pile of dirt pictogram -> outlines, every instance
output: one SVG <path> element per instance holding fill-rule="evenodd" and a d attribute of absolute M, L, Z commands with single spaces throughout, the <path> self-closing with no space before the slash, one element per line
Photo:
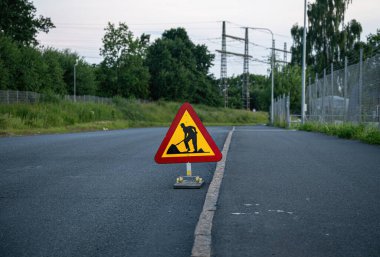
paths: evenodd
<path fill-rule="evenodd" d="M 202 148 L 200 149 L 196 152 L 183 152 L 179 151 L 179 150 L 175 144 L 173 144 L 168 148 L 167 153 L 168 154 L 177 154 L 192 153 L 207 153 L 209 152 L 204 152 L 204 150 Z"/>

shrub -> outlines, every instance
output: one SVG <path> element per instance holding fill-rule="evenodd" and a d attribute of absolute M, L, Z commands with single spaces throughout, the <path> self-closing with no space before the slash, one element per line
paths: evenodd
<path fill-rule="evenodd" d="M 372 144 L 380 144 L 380 131 L 378 128 L 370 127 L 366 127 L 362 124 L 358 125 L 352 124 L 345 124 L 339 125 L 327 124 L 323 124 L 317 123 L 309 122 L 298 126 L 298 129 L 310 132 L 314 131 L 315 132 L 319 132 L 339 137 L 340 138 L 361 140 L 361 141 Z"/>

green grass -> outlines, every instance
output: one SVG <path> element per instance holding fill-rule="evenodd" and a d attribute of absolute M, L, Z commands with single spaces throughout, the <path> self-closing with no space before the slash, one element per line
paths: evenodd
<path fill-rule="evenodd" d="M 139 103 L 138 101 L 115 98 L 114 103 L 109 105 L 89 103 L 73 103 L 65 101 L 60 101 L 32 104 L 22 104 L 0 105 L 0 135 L 17 135 L 74 132 L 84 131 L 103 130 L 122 129 L 134 127 L 143 127 L 166 126 L 170 125 L 181 104 L 182 103 L 166 102 L 162 101 L 147 103 Z M 255 113 L 242 110 L 209 107 L 204 105 L 193 105 L 199 117 L 205 125 L 249 125 L 266 123 L 268 119 L 267 114 L 259 112 Z"/>
<path fill-rule="evenodd" d="M 357 140 L 370 144 L 375 144 L 380 145 L 380 131 L 378 127 L 350 124 L 351 123 L 337 125 L 331 124 L 327 124 L 308 122 L 302 125 L 298 125 L 298 129 L 306 131 L 320 132 L 323 133 L 341 138 Z"/>

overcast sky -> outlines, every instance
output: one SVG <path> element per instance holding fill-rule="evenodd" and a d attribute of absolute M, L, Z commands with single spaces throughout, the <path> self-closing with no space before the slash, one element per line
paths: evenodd
<path fill-rule="evenodd" d="M 38 38 L 42 45 L 63 49 L 68 48 L 82 56 L 90 63 L 98 63 L 102 60 L 99 54 L 99 49 L 102 45 L 101 40 L 104 34 L 104 29 L 109 21 L 114 23 L 125 22 L 136 37 L 144 33 L 151 35 L 151 41 L 161 36 L 162 32 L 171 28 L 184 27 L 187 31 L 192 41 L 197 44 L 206 44 L 211 52 L 216 54 L 215 64 L 211 71 L 216 77 L 220 77 L 220 55 L 214 51 L 221 48 L 222 20 L 229 21 L 226 25 L 227 34 L 239 37 L 244 37 L 243 26 L 268 28 L 273 31 L 277 48 L 283 49 L 286 41 L 288 50 L 292 43 L 290 32 L 291 27 L 297 22 L 303 27 L 303 0 L 195 0 L 72 0 L 57 1 L 47 0 L 34 0 L 34 4 L 37 9 L 37 13 L 51 18 L 56 27 L 47 34 L 40 34 Z M 346 21 L 356 18 L 362 25 L 363 29 L 362 40 L 370 33 L 376 33 L 376 29 L 380 27 L 380 19 L 378 15 L 380 4 L 380 0 L 354 0 L 347 10 Z M 271 47 L 271 35 L 264 31 L 258 31 L 250 30 L 249 35 L 250 44 L 249 53 L 256 59 L 264 61 L 268 58 L 269 52 L 267 48 Z M 227 68 L 228 76 L 240 74 L 243 69 L 243 60 L 238 57 L 228 57 L 228 64 Z M 269 65 L 259 62 L 250 62 L 250 73 L 266 75 Z M 244 53 L 244 43 L 228 40 L 226 49 L 233 52 Z M 279 54 L 279 58 L 284 58 L 283 53 Z M 286 59 L 290 60 L 289 54 Z"/>

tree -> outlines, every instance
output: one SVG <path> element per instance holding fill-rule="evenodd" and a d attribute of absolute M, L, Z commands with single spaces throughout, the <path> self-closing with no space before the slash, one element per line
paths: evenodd
<path fill-rule="evenodd" d="M 239 76 L 234 76 L 227 78 L 228 92 L 228 107 L 231 108 L 238 109 L 242 109 L 245 104 L 242 103 L 246 100 L 242 97 L 242 93 L 243 79 L 244 75 L 237 75 Z"/>
<path fill-rule="evenodd" d="M 16 73 L 15 73 L 17 89 L 24 91 L 41 92 L 44 78 L 43 73 L 44 75 L 44 65 L 43 61 L 41 57 L 41 53 L 36 48 L 28 47 L 20 47 L 20 56 L 18 60 Z"/>
<path fill-rule="evenodd" d="M 380 46 L 380 29 L 377 29 L 376 34 L 371 34 L 367 36 L 367 43 L 365 46 L 365 54 L 366 56 L 371 57 L 377 53 L 379 52 Z"/>
<path fill-rule="evenodd" d="M 376 34 L 370 34 L 367 38 L 367 42 L 370 47 L 375 51 L 377 48 L 377 51 L 380 47 L 380 29 L 377 29 Z"/>
<path fill-rule="evenodd" d="M 251 109 L 254 109 L 262 111 L 268 111 L 271 103 L 271 81 L 270 76 L 267 77 L 263 75 L 249 74 L 249 78 L 250 104 Z M 230 108 L 235 108 L 239 109 L 244 108 L 246 99 L 245 92 L 242 92 L 243 83 L 244 79 L 244 75 L 242 74 L 235 77 L 234 76 L 227 79 L 228 89 L 228 104 Z M 275 85 L 276 90 L 278 85 Z"/>
<path fill-rule="evenodd" d="M 144 65 L 144 58 L 146 54 L 146 49 L 149 42 L 149 36 L 144 34 L 139 38 L 135 38 L 126 23 L 119 23 L 118 27 L 111 23 L 108 23 L 108 25 L 105 29 L 106 32 L 103 38 L 103 48 L 100 49 L 100 53 L 104 58 L 104 59 L 100 66 L 99 80 L 101 81 L 100 88 L 102 95 L 111 96 L 117 95 L 125 97 L 147 98 L 149 93 L 149 88 L 148 84 L 149 78 L 149 71 Z"/>
<path fill-rule="evenodd" d="M 39 48 L 32 46 L 26 46 L 16 42 L 7 36 L 0 35 L 0 88 L 4 89 L 26 91 L 24 90 L 45 93 L 50 93 L 62 95 L 69 93 L 73 94 L 73 66 L 78 59 L 77 72 L 77 94 L 95 94 L 97 90 L 97 83 L 95 77 L 95 68 L 87 63 L 82 59 L 76 53 L 72 53 L 68 50 L 61 51 L 51 48 Z"/>
<path fill-rule="evenodd" d="M 60 62 L 60 57 L 61 53 L 51 48 L 49 48 L 42 51 L 42 58 L 44 67 L 43 82 L 42 91 L 49 93 L 53 93 L 63 95 L 67 93 L 66 89 L 66 85 L 64 79 L 64 69 Z"/>
<path fill-rule="evenodd" d="M 296 24 L 292 26 L 291 31 L 291 35 L 293 39 L 293 44 L 290 49 L 291 53 L 291 64 L 293 65 L 297 65 L 301 66 L 302 64 L 302 49 L 303 45 L 302 41 L 303 31 L 303 27 L 301 27 L 297 24 Z M 306 52 L 310 54 L 310 50 Z M 311 41 L 307 40 L 306 40 L 307 43 Z M 305 62 L 309 63 L 308 61 Z"/>
<path fill-rule="evenodd" d="M 307 64 L 315 66 L 315 71 L 319 73 L 331 63 L 343 63 L 345 55 L 354 49 L 356 45 L 360 42 L 360 36 L 362 29 L 360 23 L 355 20 L 351 20 L 346 25 L 344 22 L 345 13 L 351 0 L 317 0 L 313 3 L 309 3 L 307 12 L 309 23 L 307 34 Z M 299 27 L 297 24 L 292 27 L 291 32 L 293 38 L 292 59 L 292 64 L 301 64 L 302 40 L 303 27 Z"/>
<path fill-rule="evenodd" d="M 6 89 L 39 92 L 50 85 L 46 84 L 48 80 L 47 75 L 49 75 L 46 69 L 50 68 L 48 64 L 44 62 L 40 50 L 34 47 L 24 46 L 16 42 L 9 37 L 8 36 L 0 35 L 0 64 L 5 68 L 2 68 L 0 74 L 1 88 Z M 57 81 L 58 85 L 59 81 Z"/>
<path fill-rule="evenodd" d="M 286 65 L 282 69 L 275 72 L 275 87 L 274 96 L 275 98 L 279 97 L 283 95 L 290 95 L 290 105 L 291 111 L 296 113 L 300 112 L 301 108 L 301 101 L 300 97 L 301 93 L 301 67 L 297 65 Z"/>
<path fill-rule="evenodd" d="M 4 90 L 8 89 L 10 82 L 10 75 L 9 71 L 2 60 L 0 58 L 0 90 Z"/>
<path fill-rule="evenodd" d="M 19 68 L 18 65 L 19 59 L 21 58 L 20 49 L 14 41 L 8 37 L 0 35 L 0 66 L 2 66 L 0 70 L 0 76 L 1 88 L 4 89 L 16 90 L 17 88 L 16 82 L 17 78 L 16 74 Z"/>
<path fill-rule="evenodd" d="M 249 80 L 252 84 L 251 89 L 251 101 L 250 106 L 256 110 L 267 111 L 269 110 L 271 102 L 271 80 L 269 76 L 267 77 L 262 75 L 258 75 L 250 74 L 250 76 Z"/>
<path fill-rule="evenodd" d="M 202 45 L 195 45 L 190 39 L 184 28 L 169 29 L 163 33 L 162 38 L 157 39 L 148 49 L 146 62 L 151 75 L 150 86 L 151 94 L 152 98 L 156 100 L 162 98 L 167 100 L 184 101 L 190 101 L 196 103 L 200 103 L 216 105 L 220 103 L 217 87 L 214 83 L 212 78 L 208 73 L 215 55 L 210 54 L 206 46 Z"/>
<path fill-rule="evenodd" d="M 46 61 L 53 62 L 57 61 L 62 70 L 62 74 L 60 76 L 63 81 L 65 88 L 64 90 L 60 89 L 56 86 L 54 92 L 60 94 L 69 94 L 73 95 L 74 91 L 74 66 L 76 63 L 76 95 L 96 95 L 98 88 L 98 82 L 96 78 L 96 67 L 89 64 L 75 52 L 72 52 L 68 49 L 61 51 L 49 48 L 43 51 L 44 57 Z M 58 80 L 59 78 L 55 78 Z"/>
<path fill-rule="evenodd" d="M 38 17 L 36 17 L 36 9 L 33 4 L 27 0 L 0 0 L 0 33 L 10 37 L 12 39 L 25 45 L 37 45 L 38 43 L 36 39 L 37 34 L 39 31 L 43 32 L 48 33 L 50 29 L 55 27 L 50 18 L 44 17 L 41 15 Z"/>

